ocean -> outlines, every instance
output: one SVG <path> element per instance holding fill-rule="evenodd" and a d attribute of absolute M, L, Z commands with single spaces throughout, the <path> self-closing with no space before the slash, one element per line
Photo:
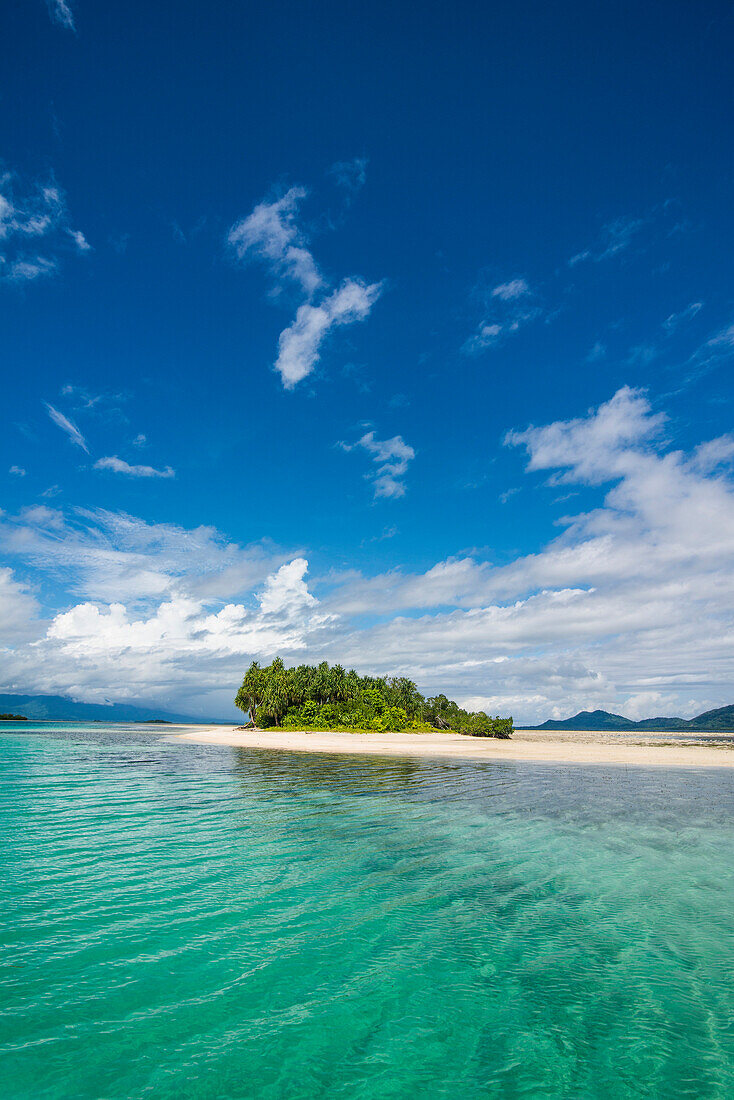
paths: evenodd
<path fill-rule="evenodd" d="M 174 742 L 171 728 L 27 723 L 0 731 L 0 829 L 3 839 L 0 903 L 4 945 L 0 965 L 0 1087 L 4 1098 L 410 1098 L 728 1098 L 734 1095 L 734 769 L 641 769 L 289 754 Z"/>

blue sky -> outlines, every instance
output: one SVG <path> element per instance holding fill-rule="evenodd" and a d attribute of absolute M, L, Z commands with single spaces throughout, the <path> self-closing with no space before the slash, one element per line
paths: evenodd
<path fill-rule="evenodd" d="M 732 6 L 727 3 L 444 5 L 241 4 L 127 4 L 30 0 L 5 12 L 0 87 L 0 306 L 5 417 L 0 447 L 0 691 L 70 691 L 82 700 L 139 700 L 221 717 L 249 659 L 342 660 L 365 671 L 409 673 L 424 688 L 527 722 L 598 705 L 630 715 L 689 713 L 734 701 L 733 630 L 734 499 L 730 480 L 734 293 L 732 289 Z"/>

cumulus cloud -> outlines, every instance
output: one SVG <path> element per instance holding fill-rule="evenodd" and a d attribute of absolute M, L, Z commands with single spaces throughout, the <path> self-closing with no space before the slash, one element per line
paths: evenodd
<path fill-rule="evenodd" d="M 564 521 L 565 531 L 539 552 L 500 566 L 470 558 L 450 559 L 419 575 L 395 571 L 374 577 L 349 576 L 325 599 L 325 606 L 353 615 L 394 616 L 356 640 L 363 655 L 371 647 L 387 663 L 401 660 L 430 684 L 464 682 L 468 697 L 482 696 L 517 710 L 526 719 L 546 717 L 555 706 L 565 712 L 599 705 L 624 710 L 625 700 L 649 691 L 659 692 L 673 710 L 726 702 L 734 695 L 734 670 L 729 656 L 734 632 L 734 599 L 728 579 L 734 564 L 734 494 L 725 470 L 734 455 L 731 437 L 706 442 L 689 454 L 664 448 L 662 413 L 653 411 L 644 393 L 625 388 L 587 416 L 508 434 L 507 443 L 526 449 L 529 471 L 550 472 L 569 483 L 608 488 L 600 506 Z M 415 620 L 415 610 L 427 612 Z"/>
<path fill-rule="evenodd" d="M 50 418 L 70 439 L 74 443 L 87 454 L 89 454 L 89 449 L 84 437 L 75 423 L 54 407 L 47 403 L 45 404 Z"/>
<path fill-rule="evenodd" d="M 278 552 L 264 544 L 237 547 L 208 527 L 191 531 L 108 512 L 65 513 L 42 506 L 0 520 L 0 547 L 19 564 L 14 577 L 1 578 L 18 610 L 0 620 L 35 632 L 31 641 L 7 642 L 2 669 L 5 682 L 47 691 L 73 689 L 79 698 L 107 698 L 113 683 L 128 697 L 164 701 L 170 691 L 213 713 L 223 713 L 247 661 L 279 653 L 291 660 L 337 660 L 363 671 L 408 673 L 427 691 L 442 690 L 460 700 L 527 722 L 600 706 L 638 717 L 652 712 L 689 714 L 734 699 L 734 489 L 731 478 L 734 444 L 731 435 L 704 441 L 689 452 L 672 447 L 665 418 L 644 393 L 626 387 L 583 416 L 510 431 L 506 443 L 524 456 L 528 480 L 555 478 L 584 489 L 585 511 L 562 518 L 558 535 L 535 551 L 498 564 L 485 556 L 462 554 L 413 573 L 397 568 L 375 575 L 327 574 L 308 584 L 306 554 Z M 356 444 L 380 466 L 409 463 L 413 451 L 399 436 L 382 441 L 369 432 Z M 41 613 L 20 573 L 51 575 L 67 596 L 67 604 Z"/>
<path fill-rule="evenodd" d="M 311 373 L 320 358 L 320 349 L 323 341 L 331 329 L 366 319 L 381 291 L 380 284 L 368 285 L 358 279 L 347 279 L 317 306 L 306 302 L 298 308 L 294 322 L 280 334 L 278 355 L 275 367 L 280 374 L 285 388 L 289 390 Z"/>
<path fill-rule="evenodd" d="M 272 615 L 285 615 L 292 618 L 304 609 L 314 607 L 318 602 L 310 592 L 304 579 L 308 568 L 308 561 L 303 558 L 297 558 L 281 567 L 278 571 L 267 578 L 264 589 L 260 597 L 260 606 L 263 614 Z"/>
<path fill-rule="evenodd" d="M 377 439 L 374 431 L 370 431 L 362 436 L 355 444 L 340 443 L 339 446 L 346 451 L 350 451 L 357 447 L 361 447 L 371 455 L 376 468 L 368 477 L 372 482 L 375 498 L 401 498 L 406 492 L 402 479 L 407 471 L 409 463 L 415 458 L 415 450 L 404 441 L 400 435 L 384 440 Z"/>
<path fill-rule="evenodd" d="M 147 465 L 132 465 L 116 456 L 109 456 L 98 459 L 94 464 L 94 469 L 105 470 L 137 478 L 160 478 L 167 479 L 175 477 L 175 472 L 172 467 L 168 466 L 161 470 Z"/>
<path fill-rule="evenodd" d="M 65 196 L 53 180 L 24 187 L 16 174 L 6 171 L 0 174 L 0 280 L 10 283 L 25 283 L 56 272 L 61 255 L 71 247 L 78 252 L 86 252 L 91 249 L 82 232 L 70 226 Z"/>
<path fill-rule="evenodd" d="M 109 700 L 112 685 L 117 685 L 114 698 L 145 699 L 171 705 L 169 693 L 175 691 L 177 710 L 188 696 L 192 696 L 191 708 L 196 711 L 205 696 L 213 694 L 221 711 L 231 707 L 231 684 L 240 676 L 243 665 L 254 657 L 266 658 L 277 652 L 298 653 L 329 624 L 331 617 L 318 611 L 318 602 L 305 585 L 306 560 L 296 558 L 266 576 L 262 591 L 247 603 L 216 603 L 202 594 L 197 597 L 180 590 L 167 593 L 161 601 L 138 609 L 117 599 L 103 604 L 86 600 L 56 614 L 47 624 L 35 619 L 36 635 L 31 646 L 15 645 L 3 666 L 5 687 L 21 678 L 25 689 L 64 692 L 89 701 Z M 0 570 L 0 609 L 3 605 L 5 576 Z M 22 617 L 33 626 L 33 608 L 27 607 Z M 198 687 L 194 687 L 193 668 L 197 668 Z"/>
<path fill-rule="evenodd" d="M 257 258 L 265 262 L 277 280 L 288 279 L 298 284 L 309 298 L 321 286 L 323 281 L 313 257 L 307 246 L 305 234 L 297 225 L 295 220 L 299 205 L 308 193 L 304 187 L 292 187 L 278 200 L 260 202 L 249 216 L 236 222 L 231 228 L 228 235 L 228 243 L 241 261 Z"/>
<path fill-rule="evenodd" d="M 625 466 L 636 453 L 631 446 L 660 435 L 666 420 L 665 413 L 652 413 L 648 400 L 641 391 L 624 386 L 609 401 L 587 416 L 538 428 L 531 427 L 523 431 L 510 431 L 505 437 L 506 445 L 525 446 L 530 456 L 528 470 L 569 468 L 561 476 L 561 480 L 598 484 L 624 472 Z"/>

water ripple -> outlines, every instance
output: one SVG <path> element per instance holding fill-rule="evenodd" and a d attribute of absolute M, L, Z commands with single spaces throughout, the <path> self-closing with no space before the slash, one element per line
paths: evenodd
<path fill-rule="evenodd" d="M 2 826 L 5 842 L 0 889 L 3 934 L 0 1060 L 4 1096 L 15 1097 L 390 1097 L 726 1097 L 734 1095 L 734 795 L 731 771 L 636 770 L 300 755 L 173 743 L 158 730 L 77 727 L 20 731 L 2 736 Z"/>

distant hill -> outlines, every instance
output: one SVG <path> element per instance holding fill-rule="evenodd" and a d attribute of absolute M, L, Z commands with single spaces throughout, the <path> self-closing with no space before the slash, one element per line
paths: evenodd
<path fill-rule="evenodd" d="M 566 720 L 549 720 L 540 725 L 523 727 L 529 729 L 541 731 L 572 731 L 576 730 L 603 731 L 641 731 L 650 730 L 730 732 L 734 733 L 734 704 L 708 711 L 689 720 L 673 717 L 657 717 L 634 722 L 622 716 L 601 710 L 583 711 Z"/>
<path fill-rule="evenodd" d="M 30 695 L 0 694 L 0 712 L 10 712 L 38 721 L 62 721 L 67 720 L 90 721 L 97 720 L 111 722 L 137 722 L 161 719 L 174 723 L 199 722 L 203 719 L 166 712 L 153 706 L 141 707 L 120 703 L 108 705 L 75 702 L 70 698 L 58 695 Z"/>

